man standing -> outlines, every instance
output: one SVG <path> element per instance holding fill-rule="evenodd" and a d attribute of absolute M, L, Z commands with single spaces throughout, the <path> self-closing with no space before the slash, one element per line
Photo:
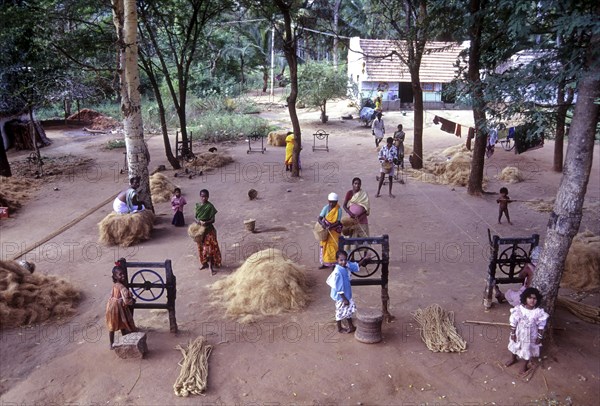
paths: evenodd
<path fill-rule="evenodd" d="M 392 137 L 388 137 L 386 141 L 386 145 L 382 147 L 378 154 L 378 158 L 381 165 L 379 182 L 378 189 L 376 197 L 380 197 L 380 191 L 384 181 L 386 174 L 389 178 L 389 196 L 392 198 L 396 198 L 392 193 L 393 178 L 395 173 L 394 161 L 397 160 L 398 156 L 397 148 L 393 145 L 393 141 L 394 141 Z"/>
<path fill-rule="evenodd" d="M 372 134 L 375 138 L 375 144 L 377 148 L 378 146 L 385 134 L 385 129 L 384 122 L 382 118 L 382 113 L 378 112 L 375 120 L 373 120 L 372 127 Z"/>

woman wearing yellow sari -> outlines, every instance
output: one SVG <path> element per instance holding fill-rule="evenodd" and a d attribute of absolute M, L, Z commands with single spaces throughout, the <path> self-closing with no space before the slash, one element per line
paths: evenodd
<path fill-rule="evenodd" d="M 324 206 L 318 218 L 318 221 L 324 229 L 328 230 L 328 239 L 320 242 L 320 269 L 336 266 L 336 253 L 338 250 L 338 246 L 339 238 L 342 228 L 341 220 L 342 216 L 342 211 L 338 203 L 338 196 L 335 192 L 328 195 L 328 204 Z"/>
<path fill-rule="evenodd" d="M 284 163 L 286 168 L 286 171 L 291 171 L 292 169 L 292 164 L 293 152 L 295 141 L 295 137 L 293 132 L 288 132 L 285 141 L 286 142 L 285 159 Z"/>

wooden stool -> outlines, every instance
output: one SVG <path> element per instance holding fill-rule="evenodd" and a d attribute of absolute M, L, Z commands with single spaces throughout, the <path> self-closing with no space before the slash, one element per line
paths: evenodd
<path fill-rule="evenodd" d="M 380 310 L 370 309 L 358 310 L 356 314 L 357 320 L 355 335 L 355 339 L 360 342 L 369 344 L 381 342 L 382 338 L 381 328 L 382 328 L 383 315 Z"/>

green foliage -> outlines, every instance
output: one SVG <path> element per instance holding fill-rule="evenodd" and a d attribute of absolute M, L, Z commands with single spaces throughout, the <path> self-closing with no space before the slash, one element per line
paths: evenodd
<path fill-rule="evenodd" d="M 326 62 L 310 62 L 301 66 L 298 73 L 299 101 L 309 106 L 318 107 L 324 112 L 326 101 L 348 96 L 349 91 L 348 84 L 349 80 L 344 69 L 335 70 L 332 65 Z"/>
<path fill-rule="evenodd" d="M 0 75 L 0 111 L 20 109 L 27 105 L 37 109 L 61 100 L 89 99 L 99 95 L 104 98 L 111 93 L 111 81 L 109 69 L 103 70 L 103 62 L 109 61 L 110 65 L 114 65 L 114 58 L 106 47 L 113 43 L 111 35 L 106 33 L 114 30 L 110 17 L 110 8 L 99 1 L 72 0 L 65 2 L 46 0 L 34 2 L 6 2 L 0 9 L 0 65 L 2 69 Z"/>
<path fill-rule="evenodd" d="M 480 56 L 485 105 L 483 109 L 493 123 L 532 123 L 537 130 L 549 136 L 556 129 L 556 113 L 559 103 L 557 96 L 559 87 L 576 89 L 584 64 L 584 56 L 592 33 L 600 31 L 600 21 L 594 11 L 597 2 L 589 0 L 545 0 L 540 2 L 526 1 L 500 0 L 494 3 L 487 3 L 478 15 L 483 15 Z M 473 84 L 468 81 L 464 69 L 455 87 L 457 100 L 468 101 L 473 91 Z M 460 14 L 467 16 L 461 26 L 455 28 L 464 36 L 464 28 L 471 24 L 473 17 L 466 8 Z"/>
<path fill-rule="evenodd" d="M 213 112 L 217 113 L 222 112 L 235 112 L 243 114 L 249 114 L 261 112 L 260 110 L 254 101 L 248 98 L 244 97 L 231 98 L 214 92 L 205 92 L 205 97 L 190 99 L 190 107 L 189 112 L 191 116 L 200 115 L 206 112 Z"/>
<path fill-rule="evenodd" d="M 192 134 L 192 139 L 199 139 L 212 142 L 217 142 L 236 139 L 241 139 L 254 132 L 266 135 L 270 129 L 268 121 L 255 115 L 211 111 L 194 118 L 188 127 L 188 132 Z"/>
<path fill-rule="evenodd" d="M 114 139 L 116 140 L 111 140 L 106 143 L 106 149 L 112 150 L 113 149 L 119 149 L 126 148 L 126 143 L 124 139 Z"/>

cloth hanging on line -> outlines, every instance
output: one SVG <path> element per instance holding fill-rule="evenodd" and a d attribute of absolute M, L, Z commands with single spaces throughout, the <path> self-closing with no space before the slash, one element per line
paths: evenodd
<path fill-rule="evenodd" d="M 456 123 L 438 116 L 434 116 L 433 123 L 437 125 L 437 124 L 441 124 L 441 128 L 440 129 L 445 132 L 452 134 L 455 134 L 456 128 Z"/>
<path fill-rule="evenodd" d="M 456 125 L 456 123 L 446 119 L 440 118 L 441 126 L 441 130 L 448 133 L 453 134 L 455 133 Z"/>
<path fill-rule="evenodd" d="M 496 129 L 490 129 L 488 133 L 486 148 L 486 158 L 490 158 L 494 153 L 495 149 L 495 145 L 498 139 L 498 134 Z"/>
<path fill-rule="evenodd" d="M 468 130 L 468 132 L 466 144 L 466 147 L 470 152 L 471 148 L 471 140 L 476 137 L 475 136 L 476 132 L 474 128 L 470 127 Z"/>

